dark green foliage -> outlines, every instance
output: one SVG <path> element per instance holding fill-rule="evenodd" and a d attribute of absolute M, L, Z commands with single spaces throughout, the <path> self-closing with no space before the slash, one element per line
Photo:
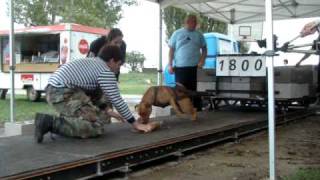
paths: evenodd
<path fill-rule="evenodd" d="M 130 71 L 137 72 L 139 68 L 143 68 L 144 61 L 146 60 L 145 56 L 141 53 L 136 51 L 131 51 L 126 54 L 126 63 L 130 65 L 131 69 L 132 70 Z"/>
<path fill-rule="evenodd" d="M 164 9 L 164 21 L 167 29 L 166 30 L 167 37 L 170 38 L 173 32 L 178 29 L 182 27 L 183 27 L 185 18 L 189 13 L 181 9 L 173 7 L 168 7 Z M 224 33 L 224 35 L 227 31 L 227 24 L 211 18 L 202 15 L 198 15 L 199 25 L 200 25 L 199 30 L 200 31 L 204 33 L 207 32 L 215 32 Z"/>
<path fill-rule="evenodd" d="M 105 28 L 114 26 L 121 18 L 122 6 L 125 5 L 131 5 L 136 4 L 136 0 L 62 0 L 14 0 L 15 21 L 16 23 L 23 24 L 26 26 L 39 25 L 49 25 L 66 22 L 69 23 L 76 23 L 85 25 Z"/>

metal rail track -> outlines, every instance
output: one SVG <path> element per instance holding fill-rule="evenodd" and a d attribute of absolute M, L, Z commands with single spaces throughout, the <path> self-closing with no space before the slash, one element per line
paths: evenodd
<path fill-rule="evenodd" d="M 168 139 L 138 147 L 122 150 L 115 152 L 103 154 L 98 156 L 81 160 L 54 166 L 44 168 L 11 176 L 3 177 L 5 179 L 37 179 L 41 180 L 52 179 L 88 179 L 105 175 L 116 171 L 129 172 L 131 167 L 170 156 L 181 156 L 185 152 L 209 145 L 220 143 L 226 141 L 236 141 L 240 138 L 268 128 L 268 121 L 264 119 L 264 120 L 255 121 L 254 123 L 250 122 L 234 125 L 227 126 L 220 129 L 210 130 L 200 132 L 174 138 Z M 310 116 L 314 114 L 313 110 L 299 110 L 277 116 L 276 121 L 277 125 L 283 124 Z"/>

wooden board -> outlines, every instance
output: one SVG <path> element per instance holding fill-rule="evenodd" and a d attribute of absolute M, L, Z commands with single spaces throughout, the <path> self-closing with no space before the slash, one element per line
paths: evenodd
<path fill-rule="evenodd" d="M 28 73 L 42 73 L 40 72 L 46 73 L 51 72 L 55 72 L 57 68 L 58 68 L 60 64 L 58 63 L 37 63 L 39 64 L 31 63 L 22 63 L 20 64 L 16 64 L 16 67 L 15 72 Z M 9 72 L 9 66 L 8 64 L 4 64 L 3 67 L 3 72 Z"/>

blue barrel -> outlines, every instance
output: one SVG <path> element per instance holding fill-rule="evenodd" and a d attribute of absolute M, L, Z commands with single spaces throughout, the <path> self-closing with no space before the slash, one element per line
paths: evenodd
<path fill-rule="evenodd" d="M 218 34 L 216 33 L 205 33 L 204 35 L 207 47 L 207 59 L 206 57 L 204 68 L 207 69 L 212 69 L 216 68 L 216 60 L 218 45 L 218 37 L 217 39 Z"/>
<path fill-rule="evenodd" d="M 168 64 L 165 68 L 163 74 L 164 72 L 164 85 L 172 87 L 175 87 L 176 83 L 175 82 L 175 76 L 174 74 L 170 74 L 169 71 Z"/>
<path fill-rule="evenodd" d="M 205 63 L 203 67 L 203 69 L 215 69 L 216 67 L 216 58 L 215 57 L 213 58 L 206 58 Z"/>

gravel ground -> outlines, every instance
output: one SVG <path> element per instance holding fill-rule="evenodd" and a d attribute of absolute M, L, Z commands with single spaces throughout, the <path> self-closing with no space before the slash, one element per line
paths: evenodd
<path fill-rule="evenodd" d="M 243 139 L 238 143 L 230 143 L 210 148 L 182 158 L 178 161 L 170 162 L 157 166 L 135 172 L 129 175 L 129 179 L 134 180 L 144 180 L 148 179 L 157 180 L 226 180 L 263 180 L 268 179 L 268 154 L 268 133 L 265 131 L 258 134 Z M 306 119 L 291 123 L 277 128 L 276 135 L 276 142 L 277 174 L 280 180 L 281 178 L 294 173 L 300 168 L 320 168 L 320 116 L 314 116 Z"/>

